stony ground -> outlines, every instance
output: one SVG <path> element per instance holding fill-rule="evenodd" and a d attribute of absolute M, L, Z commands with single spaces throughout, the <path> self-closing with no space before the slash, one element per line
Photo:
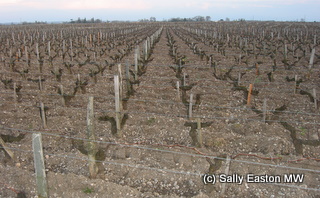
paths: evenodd
<path fill-rule="evenodd" d="M 50 66 L 44 65 L 45 79 L 44 90 L 40 91 L 35 83 L 27 80 L 20 75 L 10 72 L 6 66 L 2 66 L 1 79 L 12 79 L 23 87 L 17 103 L 13 102 L 12 90 L 6 88 L 4 84 L 0 84 L 1 90 L 0 105 L 1 137 L 14 152 L 15 157 L 10 160 L 2 149 L 0 155 L 1 164 L 0 197 L 16 197 L 18 191 L 23 191 L 27 197 L 36 197 L 36 189 L 32 149 L 32 133 L 36 131 L 42 132 L 49 197 L 224 197 L 320 197 L 319 138 L 319 109 L 314 109 L 314 105 L 306 95 L 293 93 L 294 82 L 286 82 L 286 76 L 300 75 L 304 81 L 301 85 L 301 90 L 319 89 L 319 70 L 309 73 L 303 67 L 291 70 L 280 69 L 273 74 L 274 81 L 268 83 L 268 74 L 272 60 L 259 56 L 261 72 L 257 77 L 256 71 L 247 69 L 246 64 L 242 63 L 229 74 L 236 79 L 243 68 L 247 73 L 241 78 L 241 86 L 248 87 L 251 82 L 259 93 L 252 97 L 251 105 L 247 106 L 242 91 L 235 90 L 231 79 L 222 80 L 214 77 L 214 68 L 204 59 L 194 53 L 185 42 L 177 30 L 168 25 L 164 25 L 159 41 L 155 45 L 147 66 L 146 73 L 139 77 L 139 84 L 133 85 L 134 93 L 126 103 L 125 111 L 129 117 L 123 127 L 123 135 L 120 139 L 113 135 L 114 125 L 112 121 L 103 121 L 102 116 L 114 117 L 114 100 L 113 75 L 117 70 L 116 66 L 106 70 L 103 76 L 98 74 L 96 84 L 94 79 L 86 76 L 92 65 L 86 65 L 79 69 L 75 66 L 72 75 L 64 73 L 60 84 L 50 72 Z M 224 184 L 220 183 L 204 185 L 201 175 L 225 173 L 226 169 L 232 174 L 245 176 L 250 173 L 257 175 L 283 176 L 292 173 L 301 173 L 305 176 L 303 183 L 260 183 Z M 174 65 L 174 61 L 169 52 L 167 33 L 172 35 L 180 55 L 185 55 L 187 61 L 183 70 L 187 77 L 186 85 L 194 85 L 191 90 L 186 91 L 188 102 L 190 93 L 201 96 L 197 101 L 194 97 L 193 118 L 187 119 L 188 107 L 182 100 L 182 89 L 178 98 L 176 85 L 179 80 L 170 65 Z M 90 180 L 85 145 L 83 140 L 86 136 L 86 109 L 89 96 L 94 96 L 95 128 L 99 151 L 97 156 L 99 172 L 97 178 Z M 68 106 L 63 106 L 56 87 L 63 83 L 65 93 L 71 93 L 77 77 L 76 72 L 88 79 L 85 93 L 77 93 Z M 219 75 L 227 72 L 227 66 L 234 65 L 234 56 L 223 56 L 213 48 L 190 37 L 191 41 L 196 42 L 208 54 L 213 54 L 218 66 Z M 195 148 L 194 136 L 197 126 L 197 118 L 201 118 L 202 148 Z M 43 130 L 39 113 L 39 102 L 43 102 L 48 108 L 46 112 L 48 126 Z M 254 110 L 263 108 L 263 99 L 267 99 L 267 122 L 262 122 L 262 114 Z M 126 56 L 131 63 L 134 57 L 134 50 Z M 239 53 L 233 48 L 229 48 L 225 54 Z M 36 69 L 26 78 L 37 78 Z M 57 60 L 56 67 L 63 68 L 61 60 Z M 249 58 L 249 66 L 253 65 L 257 60 Z M 17 63 L 20 70 L 26 66 L 22 63 Z M 308 60 L 302 60 L 300 64 L 308 65 Z M 226 156 L 232 159 L 229 165 L 226 161 Z M 121 69 L 125 71 L 125 63 Z"/>

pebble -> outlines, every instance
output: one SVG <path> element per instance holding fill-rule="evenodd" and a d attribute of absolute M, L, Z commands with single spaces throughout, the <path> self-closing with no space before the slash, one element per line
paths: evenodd
<path fill-rule="evenodd" d="M 299 186 L 302 188 L 307 188 L 309 187 L 305 184 Z"/>

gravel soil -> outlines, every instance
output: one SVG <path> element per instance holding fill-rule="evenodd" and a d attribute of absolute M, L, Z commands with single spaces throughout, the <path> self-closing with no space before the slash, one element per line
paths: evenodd
<path fill-rule="evenodd" d="M 319 109 L 314 109 L 314 103 L 304 91 L 312 93 L 313 87 L 320 94 L 320 69 L 307 70 L 310 54 L 300 60 L 294 69 L 286 70 L 280 55 L 276 56 L 277 70 L 272 73 L 273 80 L 269 82 L 268 73 L 272 71 L 273 59 L 260 54 L 256 59 L 252 54 L 245 55 L 246 63 L 234 61 L 241 52 L 236 47 L 224 46 L 226 56 L 195 33 L 188 32 L 188 25 L 161 23 L 142 28 L 135 34 L 129 32 L 126 37 L 120 37 L 115 42 L 115 47 L 99 57 L 98 53 L 95 61 L 91 54 L 91 61 L 102 65 L 106 60 L 109 64 L 107 69 L 93 78 L 88 74 L 98 67 L 93 64 L 86 64 L 80 67 L 77 63 L 87 61 L 86 53 L 98 52 L 105 47 L 79 48 L 74 40 L 75 49 L 86 49 L 71 61 L 69 57 L 63 60 L 58 49 L 60 40 L 52 41 L 52 56 L 57 55 L 52 66 L 45 60 L 41 77 L 45 79 L 42 92 L 37 84 L 29 79 L 38 79 L 39 74 L 35 52 L 30 53 L 31 67 L 22 60 L 15 62 L 17 70 L 29 69 L 28 73 L 23 76 L 9 67 L 9 57 L 2 46 L 0 57 L 4 57 L 1 63 L 1 81 L 12 79 L 21 88 L 14 103 L 12 84 L 0 83 L 0 134 L 5 143 L 15 153 L 12 160 L 2 148 L 0 151 L 0 197 L 17 197 L 19 191 L 27 197 L 37 197 L 36 182 L 32 149 L 32 133 L 41 131 L 49 197 L 192 197 L 196 198 L 217 197 L 320 197 L 320 149 Z M 142 55 L 145 36 L 149 36 L 162 27 L 162 31 L 154 46 L 146 64 L 146 71 L 138 78 L 139 82 L 132 85 L 134 93 L 128 97 L 125 76 L 126 61 L 130 63 L 130 70 L 134 70 L 134 52 L 135 42 L 139 41 L 140 52 Z M 115 136 L 114 88 L 113 75 L 117 73 L 117 64 L 113 65 L 113 57 L 131 45 L 133 46 L 121 61 L 123 81 L 125 123 L 123 123 L 121 137 Z M 88 96 L 94 96 L 94 119 L 97 153 L 96 157 L 98 172 L 96 178 L 91 178 L 88 167 L 86 124 Z M 228 171 L 229 176 L 236 174 L 245 178 L 249 174 L 275 176 L 281 177 L 281 183 L 254 182 L 244 181 L 240 184 L 235 181 L 228 183 L 219 182 L 219 175 Z M 78 79 L 77 73 L 83 82 L 87 80 L 84 92 L 78 90 L 75 96 L 63 106 L 58 90 L 62 84 L 64 93 L 71 95 Z M 181 78 L 177 77 L 175 58 L 170 55 L 169 34 L 175 42 L 177 57 L 185 56 Z M 285 174 L 304 174 L 304 182 L 284 183 Z M 216 67 L 196 53 L 188 44 L 193 43 L 207 55 L 211 55 Z M 39 102 L 45 103 L 47 127 L 43 129 L 39 109 Z M 203 174 L 214 174 L 218 181 L 214 184 L 203 184 Z M 294 82 L 286 80 L 295 76 L 303 81 L 294 94 Z M 248 85 L 253 83 L 253 92 L 250 105 L 246 104 Z M 50 71 L 54 69 L 64 69 L 60 83 Z M 194 95 L 192 117 L 188 119 L 188 111 L 191 93 Z M 83 28 L 96 33 L 102 26 L 93 27 L 78 25 L 79 29 Z M 240 85 L 245 89 L 239 90 L 232 79 L 236 79 L 242 73 Z M 186 86 L 177 91 L 176 83 L 183 85 L 182 77 L 185 72 Z M 266 122 L 263 122 L 262 109 L 266 98 Z M 59 33 L 64 26 L 47 25 Z M 40 46 L 40 52 L 47 58 L 45 44 Z M 63 62 L 74 64 L 70 73 Z M 247 26 L 258 29 L 262 24 L 255 23 Z M 318 56 L 316 56 L 314 68 L 320 68 Z M 202 142 L 197 142 L 197 133 L 202 133 Z M 289 53 L 288 60 L 293 62 L 294 58 Z M 191 24 L 191 28 L 200 28 L 195 24 Z M 190 85 L 190 89 L 184 92 L 184 88 Z M 260 68 L 257 76 L 256 64 Z M 284 23 L 277 26 L 289 26 Z M 203 27 L 212 27 L 205 23 Z M 235 67 L 227 74 L 231 66 Z M 231 158 L 230 164 L 225 158 Z M 223 75 L 230 75 L 223 80 Z M 35 49 L 35 43 L 30 48 Z"/>

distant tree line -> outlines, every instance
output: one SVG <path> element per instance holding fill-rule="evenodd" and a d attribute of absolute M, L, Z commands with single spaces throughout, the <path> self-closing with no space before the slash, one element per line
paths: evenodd
<path fill-rule="evenodd" d="M 77 20 L 70 19 L 70 23 L 100 23 L 103 21 L 100 19 L 96 19 L 92 18 L 89 20 L 88 20 L 85 18 L 81 19 L 79 16 Z"/>
<path fill-rule="evenodd" d="M 176 18 L 172 18 L 167 21 L 170 22 L 196 22 L 201 21 L 199 22 L 203 21 L 201 22 L 206 21 L 211 21 L 211 17 L 209 16 L 203 17 L 205 16 L 196 16 L 192 18 L 179 18 L 181 17 Z"/>
<path fill-rule="evenodd" d="M 46 21 L 42 21 L 28 22 L 25 21 L 20 24 L 24 25 L 35 24 L 47 24 L 47 22 Z"/>
<path fill-rule="evenodd" d="M 156 22 L 157 21 L 155 17 L 150 17 L 150 19 L 140 19 L 137 21 L 142 22 Z"/>
<path fill-rule="evenodd" d="M 168 20 L 164 20 L 162 21 L 175 22 L 186 22 L 203 21 L 211 21 L 211 17 L 209 16 L 203 17 L 205 16 L 196 16 L 192 18 L 179 18 L 181 17 L 176 18 L 172 18 Z M 157 21 L 155 17 L 150 17 L 150 19 L 140 19 L 137 21 L 142 22 L 155 22 Z"/>

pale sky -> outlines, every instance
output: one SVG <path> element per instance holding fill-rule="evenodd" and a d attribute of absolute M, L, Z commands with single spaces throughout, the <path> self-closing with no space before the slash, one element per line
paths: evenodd
<path fill-rule="evenodd" d="M 243 18 L 247 20 L 275 20 L 279 21 L 294 20 L 299 20 L 303 18 L 307 21 L 320 21 L 320 0 L 134 0 L 42 0 L 0 0 L 0 23 L 17 22 L 28 21 L 26 22 L 43 21 L 51 22 L 58 21 L 70 21 L 70 19 L 85 18 L 90 19 L 92 18 L 112 21 L 113 20 L 126 20 L 135 21 L 141 19 L 148 19 L 155 16 L 158 21 L 175 17 L 187 18 L 191 18 L 195 16 L 210 16 L 212 20 L 224 19 L 227 17 L 233 20 Z"/>

